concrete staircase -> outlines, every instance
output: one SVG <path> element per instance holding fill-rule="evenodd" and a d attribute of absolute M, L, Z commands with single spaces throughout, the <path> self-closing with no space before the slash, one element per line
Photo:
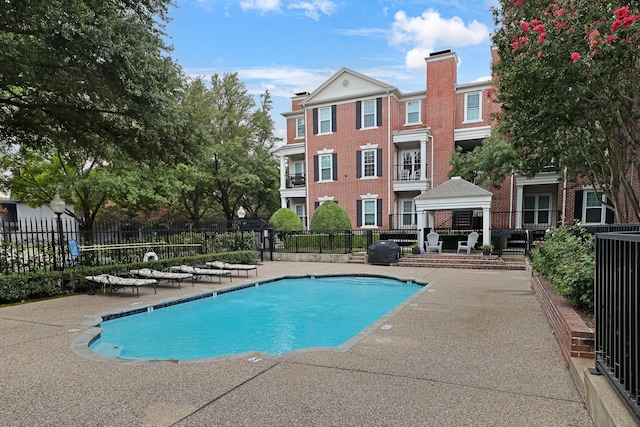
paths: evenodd
<path fill-rule="evenodd" d="M 367 252 L 355 252 L 351 254 L 351 259 L 347 262 L 351 263 L 355 263 L 362 264 L 366 263 L 367 257 Z"/>
<path fill-rule="evenodd" d="M 496 255 L 484 256 L 480 254 L 474 254 L 468 255 L 464 254 L 448 253 L 437 254 L 432 252 L 432 253 L 421 255 L 415 255 L 409 254 L 404 256 L 394 265 L 399 266 L 437 268 L 477 269 L 517 270 L 525 270 L 526 266 L 523 256 L 508 257 L 502 258 Z"/>

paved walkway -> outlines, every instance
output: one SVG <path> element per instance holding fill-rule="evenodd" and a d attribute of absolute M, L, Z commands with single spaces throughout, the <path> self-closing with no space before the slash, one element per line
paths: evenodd
<path fill-rule="evenodd" d="M 151 289 L 141 289 L 140 299 L 128 291 L 110 294 L 81 295 L 0 309 L 0 419 L 3 426 L 306 426 L 593 426 L 549 326 L 532 291 L 526 272 L 434 269 L 346 264 L 267 262 L 258 268 L 259 279 L 287 274 L 378 273 L 430 281 L 433 285 L 388 321 L 392 329 L 378 329 L 345 352 L 323 351 L 300 353 L 278 359 L 262 358 L 257 362 L 249 361 L 250 356 L 207 363 L 161 363 L 142 365 L 104 363 L 80 357 L 71 350 L 72 341 L 88 327 L 87 322 L 94 314 L 130 308 L 218 287 L 205 281 L 179 288 L 160 287 L 156 296 Z M 234 277 L 234 285 L 248 280 Z"/>

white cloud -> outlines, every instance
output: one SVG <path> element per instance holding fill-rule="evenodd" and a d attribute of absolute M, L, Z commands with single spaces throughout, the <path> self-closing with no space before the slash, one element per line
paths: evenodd
<path fill-rule="evenodd" d="M 390 43 L 402 48 L 408 47 L 405 60 L 408 68 L 424 67 L 424 59 L 430 53 L 436 50 L 441 49 L 479 44 L 489 41 L 489 31 L 486 25 L 474 20 L 467 25 L 457 16 L 447 19 L 440 16 L 439 12 L 429 9 L 417 17 L 408 17 L 404 11 L 400 11 L 395 14 L 391 30 Z"/>
<path fill-rule="evenodd" d="M 321 13 L 330 17 L 335 10 L 336 10 L 336 6 L 334 2 L 330 0 L 313 0 L 309 1 L 303 1 L 293 2 L 287 6 L 289 9 L 302 10 L 306 16 L 317 21 L 320 17 Z"/>
<path fill-rule="evenodd" d="M 276 11 L 280 11 L 280 0 L 242 0 L 240 3 L 240 7 L 244 10 L 258 10 L 263 12 Z"/>

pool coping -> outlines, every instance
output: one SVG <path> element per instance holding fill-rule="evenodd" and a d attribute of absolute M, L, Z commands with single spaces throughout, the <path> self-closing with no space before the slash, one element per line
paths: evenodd
<path fill-rule="evenodd" d="M 82 358 L 98 362 L 125 365 L 147 365 L 207 363 L 227 360 L 247 358 L 251 362 L 257 362 L 263 359 L 272 360 L 283 360 L 302 353 L 322 351 L 345 352 L 368 336 L 374 331 L 380 328 L 390 329 L 393 325 L 387 324 L 388 320 L 410 304 L 416 298 L 432 286 L 431 282 L 418 279 L 385 274 L 379 274 L 357 273 L 353 274 L 337 273 L 338 274 L 312 274 L 284 275 L 254 280 L 238 285 L 231 285 L 212 291 L 211 290 L 143 305 L 139 307 L 125 309 L 90 315 L 88 320 L 83 324 L 86 328 L 72 340 L 71 348 L 74 353 Z M 285 279 L 328 277 L 342 277 L 340 276 L 384 278 L 405 282 L 411 282 L 423 287 L 390 310 L 357 334 L 337 347 L 311 347 L 293 350 L 280 355 L 255 351 L 205 358 L 181 359 L 133 359 L 109 356 L 95 352 L 88 347 L 99 338 L 102 329 L 98 326 L 101 322 L 193 301 L 253 287 Z"/>

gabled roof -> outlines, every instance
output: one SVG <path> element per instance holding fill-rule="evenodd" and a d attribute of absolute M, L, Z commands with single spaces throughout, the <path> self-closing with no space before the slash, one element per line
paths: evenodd
<path fill-rule="evenodd" d="M 429 190 L 414 198 L 416 200 L 422 200 L 448 198 L 470 197 L 487 196 L 492 196 L 491 192 L 459 177 L 452 177 L 451 179 Z"/>
<path fill-rule="evenodd" d="M 306 106 L 356 98 L 377 95 L 389 92 L 393 92 L 396 96 L 400 95 L 397 88 L 347 68 L 342 68 L 314 91 L 301 103 Z"/>
<path fill-rule="evenodd" d="M 466 209 L 490 209 L 493 194 L 489 191 L 459 177 L 454 177 L 449 180 L 413 198 L 414 199 L 416 211 L 459 210 Z"/>

